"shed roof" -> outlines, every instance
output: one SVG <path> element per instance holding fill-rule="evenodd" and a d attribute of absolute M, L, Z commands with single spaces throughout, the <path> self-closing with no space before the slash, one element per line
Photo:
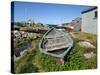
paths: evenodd
<path fill-rule="evenodd" d="M 97 9 L 97 6 L 94 7 L 89 9 L 81 12 L 83 14 L 91 11 Z"/>

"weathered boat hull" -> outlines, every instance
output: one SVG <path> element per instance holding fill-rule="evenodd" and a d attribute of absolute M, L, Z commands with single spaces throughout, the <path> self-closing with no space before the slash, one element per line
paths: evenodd
<path fill-rule="evenodd" d="M 73 45 L 73 41 L 67 32 L 65 35 L 65 33 L 54 28 L 53 28 L 49 30 L 44 34 L 44 35 L 40 41 L 39 46 L 40 52 L 41 52 L 48 55 L 59 58 L 64 58 L 64 57 L 69 51 Z M 44 40 L 47 39 L 47 42 L 49 38 L 50 41 L 48 41 L 52 43 L 50 45 L 48 45 L 48 43 L 45 44 Z M 56 43 L 53 41 L 57 40 L 58 39 L 58 41 L 56 41 Z M 62 38 L 59 38 L 60 37 Z M 52 42 L 51 41 L 52 39 Z"/>

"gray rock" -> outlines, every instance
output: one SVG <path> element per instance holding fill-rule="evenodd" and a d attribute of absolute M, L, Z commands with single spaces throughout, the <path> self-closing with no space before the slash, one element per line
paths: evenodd
<path fill-rule="evenodd" d="M 94 53 L 92 52 L 88 53 L 85 53 L 84 56 L 86 59 L 92 58 L 94 55 Z"/>
<path fill-rule="evenodd" d="M 90 48 L 97 48 L 89 42 L 85 41 L 82 41 L 78 43 L 81 47 Z"/>

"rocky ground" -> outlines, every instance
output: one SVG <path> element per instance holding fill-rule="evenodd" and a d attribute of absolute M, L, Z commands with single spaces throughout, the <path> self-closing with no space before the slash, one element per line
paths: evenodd
<path fill-rule="evenodd" d="M 90 69 L 96 69 L 97 67 L 97 35 L 81 32 L 73 32 L 75 33 L 70 33 L 70 35 L 72 38 L 74 42 L 73 48 L 70 51 L 66 56 L 65 59 L 65 63 L 63 64 L 56 63 L 55 61 L 59 62 L 59 61 L 55 59 L 53 60 L 52 60 L 53 58 L 45 54 L 41 53 L 38 47 L 39 40 L 42 38 L 37 39 L 34 44 L 35 44 L 34 47 L 35 45 L 34 49 L 32 48 L 31 48 L 25 53 L 23 55 L 19 60 L 15 62 L 15 72 L 18 73 L 25 73 L 29 72 L 27 73 L 34 72 L 44 72 L 59 71 L 77 70 Z"/>

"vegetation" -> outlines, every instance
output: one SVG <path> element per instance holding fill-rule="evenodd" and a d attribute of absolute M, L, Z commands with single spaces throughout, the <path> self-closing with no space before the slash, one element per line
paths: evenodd
<path fill-rule="evenodd" d="M 81 47 L 80 47 L 76 44 L 75 46 L 69 53 L 65 58 L 66 61 L 65 64 L 59 64 L 55 62 L 52 60 L 51 61 L 51 57 L 44 54 L 41 54 L 37 48 L 37 53 L 35 54 L 37 54 L 34 59 L 35 59 L 33 63 L 37 63 L 37 65 L 42 66 L 38 69 L 42 69 L 39 71 L 47 71 L 45 72 L 52 71 L 61 71 L 72 70 L 87 69 L 91 69 L 96 68 L 96 58 L 88 59 L 86 60 L 83 56 L 83 52 L 81 51 Z"/>
<path fill-rule="evenodd" d="M 38 68 L 37 70 L 37 66 L 36 68 L 32 63 L 32 61 L 34 57 L 35 51 L 32 49 L 34 48 L 30 49 L 27 49 L 29 50 L 25 52 L 21 58 L 17 61 L 15 61 L 14 65 L 15 63 L 15 73 L 24 73 L 37 72 Z"/>
<path fill-rule="evenodd" d="M 95 69 L 97 66 L 97 53 L 96 49 L 89 49 L 83 48 L 78 45 L 78 41 L 83 40 L 87 40 L 91 41 L 92 44 L 96 46 L 97 45 L 96 42 L 96 35 L 92 35 L 83 33 L 84 34 L 77 33 L 76 35 L 75 33 L 76 38 L 72 38 L 74 39 L 74 45 L 70 52 L 66 55 L 65 59 L 65 63 L 63 64 L 59 64 L 53 60 L 52 61 L 52 57 L 45 54 L 41 53 L 38 47 L 38 41 L 35 42 L 35 44 L 37 44 L 35 48 L 33 49 L 34 48 L 30 48 L 27 52 L 26 51 L 23 55 L 19 60 L 15 62 L 15 73 L 22 73 L 37 72 L 44 72 L 59 71 L 75 70 L 90 69 Z M 93 51 L 94 53 L 94 57 L 93 57 L 89 59 L 84 59 L 86 58 L 82 55 L 85 53 L 90 51 Z M 83 35 L 85 36 L 83 37 L 82 35 Z M 80 37 L 82 38 L 79 38 Z"/>

